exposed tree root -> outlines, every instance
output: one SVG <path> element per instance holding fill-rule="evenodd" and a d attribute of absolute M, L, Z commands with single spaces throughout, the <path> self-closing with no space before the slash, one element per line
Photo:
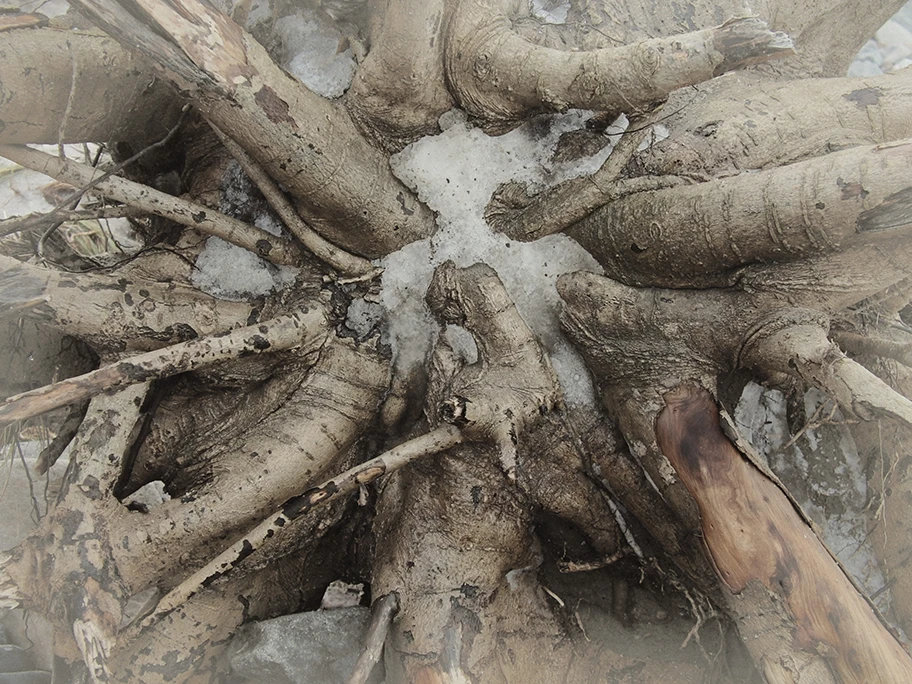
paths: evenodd
<path fill-rule="evenodd" d="M 765 22 L 756 18 L 734 19 L 717 28 L 639 42 L 615 48 L 581 52 L 559 51 L 534 45 L 510 30 L 508 3 L 488 0 L 459 0 L 449 23 L 444 62 L 448 79 L 458 95 L 459 104 L 470 113 L 477 115 L 490 128 L 504 130 L 531 113 L 546 109 L 563 111 L 571 107 L 619 112 L 635 112 L 662 101 L 675 89 L 710 79 L 728 71 L 792 53 L 793 43 L 785 34 L 769 30 Z"/>
<path fill-rule="evenodd" d="M 721 286 L 732 284 L 737 276 L 733 269 L 750 263 L 794 259 L 865 243 L 903 239 L 909 232 L 908 206 L 912 200 L 912 192 L 906 179 L 912 156 L 912 142 L 899 142 L 852 149 L 761 172 L 697 184 L 638 193 L 603 206 L 567 232 L 589 250 L 614 278 L 632 284 L 672 287 Z"/>
<path fill-rule="evenodd" d="M 127 46 L 151 57 L 180 88 L 188 90 L 203 115 L 256 159 L 270 176 L 283 185 L 298 201 L 298 208 L 315 229 L 336 244 L 366 257 L 378 257 L 432 233 L 432 215 L 391 173 L 386 156 L 361 137 L 345 109 L 307 90 L 278 66 L 252 37 L 216 10 L 195 0 L 185 0 L 172 7 L 150 0 L 139 3 L 160 34 L 137 21 L 112 0 L 86 0 L 73 3 L 87 10 L 110 34 Z M 195 23 L 186 23 L 185 16 L 198 17 Z"/>
<path fill-rule="evenodd" d="M 242 622 L 312 607 L 326 583 L 342 574 L 369 583 L 377 615 L 353 681 L 364 681 L 383 650 L 388 682 L 562 682 L 602 678 L 661 682 L 672 670 L 683 683 L 707 678 L 678 653 L 638 653 L 628 630 L 601 641 L 579 602 L 602 578 L 611 577 L 612 625 L 655 624 L 630 609 L 631 595 L 675 593 L 694 615 L 674 642 L 716 658 L 707 619 L 733 619 L 764 676 L 773 682 L 912 681 L 911 661 L 822 544 L 788 492 L 719 411 L 717 400 L 742 376 L 823 389 L 880 430 L 912 430 L 906 368 L 862 365 L 868 352 L 909 360 L 888 329 L 911 298 L 909 77 L 826 80 L 806 77 L 842 73 L 852 53 L 900 1 L 795 3 L 767 0 L 757 9 L 775 25 L 744 15 L 740 0 L 672 4 L 661 13 L 647 3 L 575 1 L 566 25 L 544 26 L 513 0 L 388 0 L 349 7 L 320 3 L 327 16 L 340 17 L 361 64 L 345 103 L 320 98 L 289 76 L 241 26 L 200 0 L 72 0 L 144 60 L 129 57 L 109 39 L 73 31 L 71 43 L 44 29 L 28 29 L 66 85 L 26 74 L 25 35 L 0 34 L 0 57 L 12 58 L 1 78 L 0 151 L 38 158 L 23 142 L 118 138 L 143 145 L 129 117 L 146 102 L 168 123 L 182 98 L 191 101 L 304 245 L 347 279 L 329 278 L 296 245 L 229 222 L 237 243 L 303 269 L 296 285 L 263 300 L 228 302 L 201 294 L 164 260 L 120 266 L 112 275 L 62 273 L 0 256 L 0 314 L 26 317 L 87 342 L 107 366 L 0 404 L 0 421 L 92 397 L 84 420 L 76 409 L 46 460 L 55 459 L 81 419 L 61 500 L 30 536 L 0 561 L 0 603 L 41 611 L 56 625 L 58 654 L 85 662 L 95 681 L 210 682 L 224 675 L 224 645 Z M 562 323 L 594 374 L 606 411 L 566 407 L 551 361 L 490 267 L 445 264 L 434 274 L 426 299 L 439 324 L 464 326 L 477 342 L 479 361 L 466 365 L 440 337 L 423 375 L 393 378 L 386 342 L 346 327 L 346 308 L 376 273 L 369 261 L 433 233 L 433 214 L 391 174 L 388 152 L 438 128 L 438 117 L 457 103 L 488 132 L 503 132 L 538 113 L 583 106 L 631 116 L 632 128 L 600 170 L 530 198 L 518 184 L 503 187 L 486 216 L 512 237 L 531 240 L 565 229 L 606 265 L 610 279 L 582 272 L 561 278 Z M 912 481 L 897 450 L 871 455 L 873 425 L 853 426 L 873 462 L 882 463 L 876 544 L 909 621 L 908 527 L 901 505 Z M 207 155 L 229 158 L 203 121 L 161 165 L 217 207 L 221 166 L 198 174 Z M 124 98 L 98 116 L 85 84 L 105 61 L 131 69 L 149 91 L 124 85 Z M 192 254 L 193 230 L 151 229 L 147 246 Z M 160 479 L 171 498 L 155 505 L 124 504 L 138 488 Z M 128 623 L 124 604 L 147 590 L 152 611 Z M 661 117 L 670 137 L 640 151 L 647 126 Z M 214 212 L 184 205 L 185 223 L 198 229 Z M 22 107 L 50 112 L 24 126 Z M 831 336 L 860 358 L 848 360 L 827 335 Z"/>

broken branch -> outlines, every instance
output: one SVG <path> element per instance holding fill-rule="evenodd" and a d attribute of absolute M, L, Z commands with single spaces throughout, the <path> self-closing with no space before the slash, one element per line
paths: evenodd
<path fill-rule="evenodd" d="M 364 639 L 364 645 L 348 684 L 365 684 L 374 668 L 382 656 L 383 647 L 392 621 L 398 612 L 400 607 L 399 598 L 397 592 L 392 592 L 381 597 L 373 603 L 371 621 L 366 635 Z"/>
<path fill-rule="evenodd" d="M 308 309 L 278 317 L 258 324 L 237 329 L 223 335 L 215 335 L 180 343 L 123 360 L 81 375 L 11 397 L 0 403 L 0 426 L 35 416 L 65 405 L 76 403 L 96 395 L 134 384 L 198 369 L 245 355 L 285 350 L 306 344 L 321 337 L 326 325 L 325 313 L 321 307 L 314 306 Z"/>
<path fill-rule="evenodd" d="M 592 175 L 571 179 L 537 195 L 523 207 L 512 210 L 505 210 L 503 200 L 496 194 L 486 210 L 485 217 L 492 226 L 514 239 L 524 241 L 532 241 L 563 230 L 586 217 L 599 206 L 633 193 L 672 187 L 683 184 L 684 180 L 674 176 L 634 178 L 619 181 L 618 177 L 643 140 L 651 133 L 652 127 L 641 119 L 634 119 L 630 126 L 635 128 L 626 132 L 602 166 Z"/>
<path fill-rule="evenodd" d="M 114 176 L 97 184 L 96 190 L 109 198 L 221 238 L 231 243 L 244 248 L 274 263 L 282 265 L 293 265 L 299 263 L 300 255 L 296 247 L 289 241 L 199 204 L 182 199 L 120 177 Z M 0 155 L 21 165 L 65 182 L 78 186 L 92 184 L 99 170 L 72 160 L 63 161 L 51 155 L 23 146 L 0 145 Z"/>
<path fill-rule="evenodd" d="M 792 309 L 778 312 L 748 332 L 741 354 L 742 364 L 770 373 L 783 373 L 798 377 L 830 394 L 845 409 L 862 419 L 869 420 L 881 416 L 891 417 L 912 427 L 912 401 L 900 394 L 860 364 L 850 359 L 828 339 L 826 318 L 810 310 Z"/>

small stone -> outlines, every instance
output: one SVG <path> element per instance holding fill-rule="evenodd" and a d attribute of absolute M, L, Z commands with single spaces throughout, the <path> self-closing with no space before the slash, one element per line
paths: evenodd
<path fill-rule="evenodd" d="M 229 648 L 229 659 L 236 681 L 267 682 L 271 684 L 345 684 L 352 673 L 361 649 L 363 637 L 369 622 L 369 609 L 360 606 L 295 614 L 246 625 L 238 632 Z M 376 668 L 371 682 L 380 681 Z"/>

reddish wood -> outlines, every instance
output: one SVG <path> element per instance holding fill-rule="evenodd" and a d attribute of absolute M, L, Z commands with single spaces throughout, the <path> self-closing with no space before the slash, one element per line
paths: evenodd
<path fill-rule="evenodd" d="M 762 473 L 738 451 L 721 430 L 718 408 L 708 391 L 683 385 L 665 395 L 666 406 L 656 421 L 657 442 L 700 507 L 704 539 L 722 581 L 737 595 L 752 581 L 758 581 L 787 607 L 794 624 L 792 648 L 818 654 L 824 657 L 840 682 L 912 682 L 912 660 L 879 620 L 778 486 Z"/>

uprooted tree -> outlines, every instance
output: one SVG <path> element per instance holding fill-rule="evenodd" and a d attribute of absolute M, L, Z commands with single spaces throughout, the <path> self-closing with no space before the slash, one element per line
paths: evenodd
<path fill-rule="evenodd" d="M 94 681 L 211 681 L 222 673 L 226 640 L 243 622 L 300 610 L 340 573 L 369 582 L 374 600 L 395 595 L 398 611 L 376 611 L 389 626 L 384 659 L 388 681 L 457 682 L 661 681 L 666 671 L 625 655 L 623 644 L 595 646 L 540 581 L 543 554 L 581 570 L 620 559 L 734 627 L 761 676 L 771 682 L 910 682 L 912 661 L 895 634 L 826 548 L 789 493 L 738 433 L 722 405 L 730 385 L 748 376 L 777 387 L 818 387 L 850 415 L 860 452 L 888 464 L 871 522 L 900 628 L 912 630 L 909 517 L 894 512 L 912 497 L 909 332 L 896 324 L 912 295 L 912 141 L 912 73 L 857 80 L 841 77 L 858 48 L 903 2 L 692 1 L 679 3 L 572 1 L 567 24 L 543 24 L 530 16 L 527 3 L 502 0 L 398 0 L 314 4 L 348 36 L 360 59 L 352 86 L 341 100 L 322 99 L 282 70 L 243 24 L 251 3 L 238 3 L 232 17 L 198 0 L 76 0 L 79 28 L 41 24 L 0 32 L 0 155 L 117 202 L 142 227 L 146 245 L 136 257 L 101 269 L 53 242 L 53 231 L 74 204 L 3 231 L 33 237 L 40 261 L 5 242 L 0 262 L 0 307 L 6 317 L 36 322 L 35 345 L 70 336 L 90 350 L 98 367 L 63 366 L 70 379 L 31 377 L 32 387 L 0 405 L 4 424 L 54 410 L 65 414 L 47 461 L 73 439 L 70 468 L 55 508 L 2 562 L 2 603 L 41 613 L 55 626 L 57 654 L 85 664 Z M 606 274 L 576 273 L 561 277 L 562 324 L 597 380 L 601 409 L 569 409 L 549 360 L 491 267 L 444 264 L 435 273 L 426 301 L 439 323 L 463 326 L 476 340 L 480 360 L 467 365 L 441 340 L 420 373 L 398 374 L 379 338 L 360 339 L 344 326 L 346 301 L 377 276 L 372 260 L 434 232 L 434 215 L 390 172 L 388 154 L 437 129 L 439 116 L 457 106 L 487 132 L 500 134 L 539 114 L 581 108 L 630 117 L 630 128 L 600 171 L 531 196 L 521 186 L 503 186 L 486 212 L 490 225 L 521 241 L 565 231 L 593 254 Z M 266 299 L 225 302 L 190 285 L 192 259 L 204 234 L 217 235 L 274 263 L 301 266 L 296 284 Z M 232 159 L 238 162 L 286 224 L 283 238 L 218 212 L 220 181 Z M 109 142 L 124 168 L 112 175 L 25 147 L 26 143 Z M 133 491 L 160 479 L 172 498 L 146 510 L 123 503 Z M 150 607 L 130 622 L 124 606 L 148 588 L 157 589 Z M 671 135 L 641 148 L 645 129 L 660 118 Z M 184 196 L 149 187 L 176 170 Z M 563 534 L 565 556 L 547 550 Z M 676 682 L 699 676 L 679 669 Z"/>

